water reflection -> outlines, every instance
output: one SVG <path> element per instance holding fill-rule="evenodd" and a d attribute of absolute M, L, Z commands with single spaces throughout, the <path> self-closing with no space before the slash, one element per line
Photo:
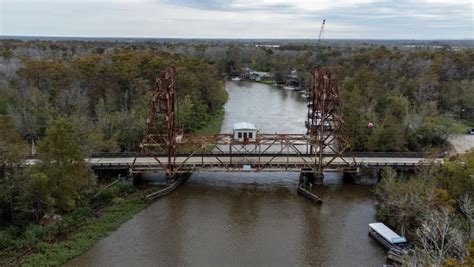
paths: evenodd
<path fill-rule="evenodd" d="M 264 84 L 243 82 L 228 82 L 227 87 L 230 101 L 226 104 L 225 109 L 226 113 L 222 127 L 222 132 L 231 132 L 233 124 L 242 121 L 254 123 L 264 133 L 305 133 L 306 130 L 304 124 L 306 118 L 307 108 L 307 101 L 297 92 L 290 91 Z"/>

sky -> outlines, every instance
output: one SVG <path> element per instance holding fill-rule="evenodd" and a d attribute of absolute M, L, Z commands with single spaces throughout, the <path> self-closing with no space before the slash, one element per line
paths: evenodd
<path fill-rule="evenodd" d="M 474 39 L 473 0 L 278 0 L 231 0 L 227 1 L 211 0 L 31 0 L 0 0 L 0 35 L 35 36 L 125 37 L 185 38 L 317 38 L 323 18 L 327 20 L 323 35 L 326 39 Z"/>

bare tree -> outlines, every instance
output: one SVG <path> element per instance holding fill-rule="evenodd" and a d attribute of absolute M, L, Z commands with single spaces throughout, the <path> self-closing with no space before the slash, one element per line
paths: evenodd
<path fill-rule="evenodd" d="M 455 217 L 449 212 L 447 208 L 443 208 L 438 212 L 433 212 L 426 216 L 426 220 L 421 225 L 417 231 L 418 239 L 422 249 L 422 253 L 426 255 L 430 263 L 436 266 L 441 266 L 447 258 L 454 258 L 462 261 L 466 253 L 465 248 L 465 241 L 462 232 L 455 224 Z"/>
<path fill-rule="evenodd" d="M 431 265 L 426 252 L 419 248 L 416 248 L 408 250 L 408 253 L 404 255 L 403 260 L 403 266 L 408 266 L 412 267 L 417 266 L 415 267 L 422 266 L 427 266 Z"/>
<path fill-rule="evenodd" d="M 466 218 L 468 222 L 468 226 L 469 232 L 468 231 L 469 239 L 471 239 L 474 235 L 474 226 L 473 228 L 474 222 L 474 205 L 473 200 L 472 200 L 470 195 L 466 193 L 466 194 L 463 195 L 459 201 L 459 207 L 461 211 Z"/>

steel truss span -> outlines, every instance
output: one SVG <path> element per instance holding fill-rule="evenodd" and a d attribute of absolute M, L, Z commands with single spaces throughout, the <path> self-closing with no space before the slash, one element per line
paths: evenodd
<path fill-rule="evenodd" d="M 126 164 L 132 173 L 165 171 L 167 176 L 172 179 L 177 174 L 186 172 L 203 171 L 295 171 L 320 175 L 326 170 L 356 171 L 367 162 L 374 165 L 383 166 L 425 164 L 421 159 L 408 158 L 375 161 L 370 158 L 359 157 L 355 158 L 351 152 L 349 138 L 344 134 L 340 92 L 337 82 L 328 70 L 324 70 L 318 67 L 313 68 L 310 73 L 310 84 L 308 102 L 308 111 L 306 123 L 307 132 L 303 134 L 267 134 L 258 132 L 256 137 L 249 140 L 236 140 L 231 134 L 200 135 L 185 133 L 176 121 L 178 109 L 175 99 L 175 85 L 176 69 L 171 67 L 163 70 L 156 79 L 145 129 L 140 146 L 140 150 L 130 163 L 127 158 L 122 158 L 122 164 Z M 104 167 L 105 161 L 111 166 L 115 164 L 117 159 L 110 158 L 91 163 Z"/>

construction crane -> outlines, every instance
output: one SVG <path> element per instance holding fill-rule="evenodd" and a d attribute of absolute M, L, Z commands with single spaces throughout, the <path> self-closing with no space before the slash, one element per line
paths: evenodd
<path fill-rule="evenodd" d="M 321 63 L 319 57 L 320 53 L 321 55 L 320 49 L 320 45 L 323 35 L 324 28 L 325 24 L 325 20 L 324 18 L 320 29 L 320 30 L 316 46 L 315 52 L 315 56 L 313 64 L 316 65 L 322 64 Z"/>
<path fill-rule="evenodd" d="M 325 20 L 324 18 L 320 29 L 317 45 L 317 50 L 320 50 L 318 49 L 319 47 L 321 42 L 324 29 L 325 24 Z"/>

